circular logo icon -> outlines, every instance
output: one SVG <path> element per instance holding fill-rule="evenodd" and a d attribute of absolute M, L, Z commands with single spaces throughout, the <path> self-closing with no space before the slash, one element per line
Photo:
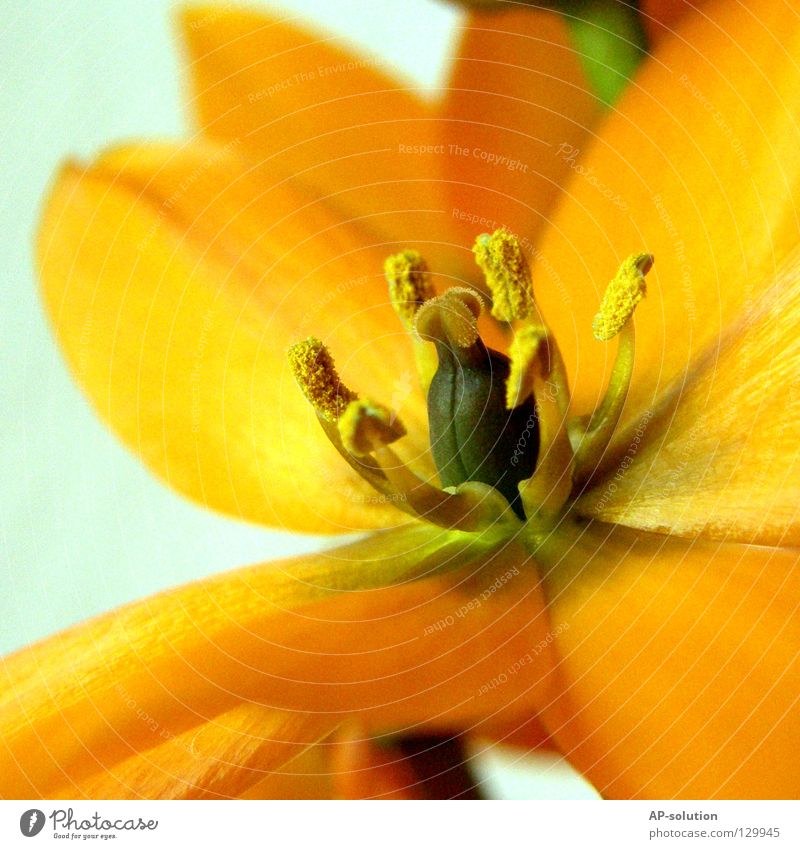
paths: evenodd
<path fill-rule="evenodd" d="M 28 837 L 32 837 L 38 835 L 43 828 L 45 823 L 45 816 L 43 811 L 34 808 L 26 811 L 20 816 L 20 830 L 22 834 Z"/>

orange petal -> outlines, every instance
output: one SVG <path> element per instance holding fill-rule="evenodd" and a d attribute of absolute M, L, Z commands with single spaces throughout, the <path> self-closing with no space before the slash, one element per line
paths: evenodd
<path fill-rule="evenodd" d="M 238 796 L 243 799 L 265 799 L 314 800 L 335 798 L 335 789 L 330 773 L 327 745 L 321 744 L 309 748 L 286 764 L 278 771 L 271 772 L 255 784 Z"/>
<path fill-rule="evenodd" d="M 800 551 L 696 541 L 647 534 L 597 523 L 575 532 L 575 539 L 550 551 L 546 590 L 560 659 L 549 701 L 542 706 L 541 717 L 563 751 L 604 796 L 612 798 L 798 798 L 800 775 L 791 756 L 800 732 L 800 712 L 797 705 L 800 688 Z"/>
<path fill-rule="evenodd" d="M 569 167 L 559 147 L 579 147 L 598 112 L 596 100 L 588 91 L 577 56 L 570 47 L 564 21 L 555 13 L 530 9 L 498 12 L 474 12 L 467 18 L 450 75 L 449 86 L 442 108 L 442 137 L 447 151 L 442 160 L 442 173 L 448 192 L 448 213 L 457 225 L 461 241 L 470 248 L 479 233 L 507 226 L 530 244 L 546 221 Z"/>
<path fill-rule="evenodd" d="M 320 203 L 285 186 L 265 167 L 247 165 L 233 149 L 206 144 L 152 145 L 112 150 L 86 169 L 67 165 L 50 194 L 38 238 L 38 260 L 46 305 L 72 369 L 101 416 L 147 465 L 172 486 L 203 504 L 243 518 L 304 531 L 337 532 L 396 523 L 402 515 L 357 477 L 329 444 L 286 366 L 287 346 L 314 333 L 329 344 L 345 381 L 369 396 L 392 404 L 408 428 L 407 451 L 425 465 L 427 414 L 415 386 L 413 353 L 389 305 L 382 274 L 383 250 L 353 226 L 346 225 Z"/>
<path fill-rule="evenodd" d="M 770 287 L 695 367 L 687 382 L 679 381 L 640 425 L 619 438 L 618 464 L 579 501 L 581 511 L 608 521 L 691 537 L 699 535 L 770 545 L 800 545 L 800 387 L 796 381 L 800 366 L 800 252 L 795 250 Z"/>
<path fill-rule="evenodd" d="M 401 242 L 411 242 L 432 260 L 432 267 L 443 270 L 453 227 L 444 210 L 437 180 L 439 155 L 433 152 L 438 142 L 432 106 L 423 102 L 410 84 L 382 71 L 379 58 L 361 54 L 341 45 L 341 38 L 295 25 L 263 11 L 197 6 L 182 15 L 182 33 L 188 53 L 192 96 L 190 106 L 203 133 L 223 141 L 236 143 L 256 161 L 268 163 L 271 170 L 282 173 L 341 211 L 343 218 L 354 218 L 387 241 L 387 252 Z"/>
<path fill-rule="evenodd" d="M 133 754 L 120 762 L 101 768 L 86 781 L 66 784 L 48 795 L 54 798 L 116 799 L 121 798 L 167 799 L 174 798 L 225 798 L 256 797 L 268 790 L 270 798 L 319 798 L 331 795 L 323 774 L 306 773 L 301 777 L 296 771 L 300 761 L 305 771 L 309 766 L 307 752 L 317 752 L 316 739 L 330 731 L 334 723 L 324 717 L 272 712 L 258 705 L 244 703 L 198 726 L 173 736 L 165 734 L 166 739 L 144 752 Z M 155 720 L 143 713 L 138 718 L 150 725 L 156 735 L 160 731 Z M 134 711 L 138 710 L 134 699 L 130 699 L 129 706 Z"/>
<path fill-rule="evenodd" d="M 529 711 L 547 670 L 547 652 L 523 659 L 546 635 L 547 625 L 538 578 L 515 543 L 498 547 L 468 535 L 443 532 L 419 523 L 314 556 L 244 569 L 173 590 L 113 612 L 9 657 L 4 664 L 0 704 L 0 797 L 80 795 L 81 788 L 135 783 L 166 795 L 240 793 L 248 784 L 248 769 L 270 769 L 351 714 L 369 729 L 466 728 L 484 718 Z M 207 761 L 230 759 L 242 752 L 245 763 L 220 777 L 211 766 L 188 767 L 177 757 L 176 768 L 188 770 L 170 785 L 168 754 L 198 731 L 209 741 Z M 250 708 L 264 711 L 264 737 L 256 735 L 257 716 Z M 274 740 L 284 740 L 283 752 L 273 753 Z M 109 784 L 102 784 L 101 771 L 110 773 Z"/>
<path fill-rule="evenodd" d="M 637 310 L 636 372 L 629 405 L 630 415 L 648 406 L 675 377 L 686 373 L 693 359 L 730 322 L 746 311 L 799 239 L 795 196 L 800 174 L 798 110 L 800 106 L 800 67 L 795 58 L 800 47 L 800 20 L 791 4 L 760 0 L 746 4 L 723 2 L 703 3 L 702 10 L 687 14 L 675 33 L 662 41 L 601 129 L 597 142 L 573 163 L 575 170 L 541 247 L 537 291 L 576 382 L 580 407 L 589 408 L 599 399 L 615 350 L 591 339 L 591 322 L 606 283 L 624 257 L 641 249 L 655 254 L 656 265 L 648 277 L 648 298 Z"/>

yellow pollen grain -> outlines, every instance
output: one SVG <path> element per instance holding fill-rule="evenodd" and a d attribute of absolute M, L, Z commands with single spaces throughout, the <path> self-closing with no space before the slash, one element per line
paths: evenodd
<path fill-rule="evenodd" d="M 510 363 L 509 375 L 506 384 L 506 407 L 510 410 L 522 403 L 532 391 L 531 370 L 535 363 L 542 355 L 542 344 L 546 343 L 547 333 L 545 328 L 531 325 L 521 328 L 510 345 L 508 352 Z"/>
<path fill-rule="evenodd" d="M 499 229 L 490 235 L 485 233 L 478 237 L 473 248 L 473 253 L 477 263 L 483 272 L 493 298 L 492 315 L 503 322 L 528 318 L 534 306 L 533 288 L 530 269 L 518 238 L 507 229 Z"/>
<path fill-rule="evenodd" d="M 364 456 L 383 446 L 390 444 L 406 434 L 405 428 L 392 411 L 383 405 L 367 400 L 353 400 L 348 405 L 340 417 L 337 425 L 344 447 L 351 453 L 357 456 Z"/>
<path fill-rule="evenodd" d="M 427 264 L 417 251 L 406 250 L 386 258 L 384 270 L 389 287 L 390 297 L 394 310 L 406 326 L 411 326 L 418 311 L 423 304 L 435 295 Z"/>
<path fill-rule="evenodd" d="M 607 342 L 617 336 L 633 314 L 640 301 L 645 297 L 646 291 L 645 276 L 652 267 L 655 258 L 650 254 L 642 253 L 629 256 L 622 264 L 613 280 L 608 284 L 598 312 L 593 320 L 593 331 L 596 339 Z"/>
<path fill-rule="evenodd" d="M 341 381 L 336 370 L 332 356 L 323 343 L 314 336 L 295 344 L 288 351 L 289 364 L 301 389 L 318 414 L 329 421 L 336 422 L 349 403 L 357 399 L 357 394 L 348 389 Z"/>

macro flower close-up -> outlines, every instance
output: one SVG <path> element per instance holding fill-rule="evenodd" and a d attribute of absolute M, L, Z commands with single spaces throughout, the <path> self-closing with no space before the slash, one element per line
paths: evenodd
<path fill-rule="evenodd" d="M 243 566 L 137 599 L 7 655 L 0 680 L 0 799 L 337 798 L 476 798 L 488 795 L 474 771 L 483 755 L 499 749 L 532 764 L 551 755 L 563 758 L 605 799 L 793 799 L 800 791 L 795 751 L 800 730 L 800 221 L 794 198 L 800 184 L 800 5 L 789 0 L 648 0 L 640 3 L 461 3 L 444 79 L 427 90 L 317 24 L 264 7 L 190 6 L 174 13 L 191 129 L 176 139 L 109 140 L 102 152 L 64 161 L 41 202 L 34 247 L 40 297 L 68 369 L 100 419 L 163 484 L 210 511 L 285 532 L 327 535 L 318 552 Z"/>

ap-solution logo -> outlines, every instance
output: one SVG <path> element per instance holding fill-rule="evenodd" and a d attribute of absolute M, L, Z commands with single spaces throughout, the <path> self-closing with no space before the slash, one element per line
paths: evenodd
<path fill-rule="evenodd" d="M 45 822 L 45 817 L 44 812 L 36 808 L 25 811 L 20 818 L 20 830 L 22 834 L 28 837 L 32 837 L 38 835 L 44 826 Z"/>

